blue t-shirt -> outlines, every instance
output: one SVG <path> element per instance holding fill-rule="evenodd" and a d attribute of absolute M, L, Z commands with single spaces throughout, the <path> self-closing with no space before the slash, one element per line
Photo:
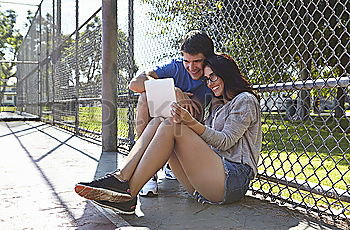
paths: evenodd
<path fill-rule="evenodd" d="M 155 71 L 159 78 L 173 78 L 175 86 L 179 88 L 184 92 L 188 92 L 193 93 L 194 97 L 201 103 L 206 106 L 212 98 L 212 91 L 200 80 L 194 80 L 185 68 L 183 64 L 183 59 L 173 59 L 171 63 L 156 67 Z"/>

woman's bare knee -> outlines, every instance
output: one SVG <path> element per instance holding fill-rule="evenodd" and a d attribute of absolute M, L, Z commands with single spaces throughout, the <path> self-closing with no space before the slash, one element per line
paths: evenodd
<path fill-rule="evenodd" d="M 162 129 L 166 129 L 167 131 L 172 133 L 174 136 L 176 138 L 180 136 L 182 136 L 184 127 L 185 129 L 188 127 L 182 124 L 176 123 L 173 120 L 173 118 L 166 118 L 162 123 L 161 125 Z"/>

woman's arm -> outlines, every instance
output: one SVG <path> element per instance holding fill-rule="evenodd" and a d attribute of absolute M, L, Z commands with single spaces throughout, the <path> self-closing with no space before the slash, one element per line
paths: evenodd
<path fill-rule="evenodd" d="M 227 115 L 223 115 L 218 116 L 214 123 L 219 126 L 223 126 L 223 129 L 217 130 L 207 127 L 201 136 L 206 142 L 216 148 L 224 151 L 229 149 L 235 145 L 243 136 L 246 131 L 248 130 L 252 123 L 257 122 L 258 118 L 259 109 L 259 105 L 256 99 L 253 95 L 243 94 L 238 96 L 237 100 L 230 105 L 226 107 L 225 111 L 220 112 Z"/>

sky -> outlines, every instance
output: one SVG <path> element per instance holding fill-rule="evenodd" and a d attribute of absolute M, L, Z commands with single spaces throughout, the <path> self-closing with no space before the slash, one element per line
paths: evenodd
<path fill-rule="evenodd" d="M 39 4 L 41 3 L 41 0 L 0 0 L 0 10 L 3 12 L 10 9 L 15 11 L 17 15 L 15 28 L 19 30 L 24 37 L 29 29 L 24 26 L 27 21 L 27 11 L 29 10 L 33 12 L 33 16 L 37 12 Z M 61 0 L 62 4 L 62 32 L 65 34 L 71 34 L 75 29 L 75 0 Z M 101 6 L 102 0 L 91 0 L 87 1 L 81 0 L 79 2 L 79 24 L 83 23 Z M 46 14 L 45 12 L 52 12 L 52 0 L 45 0 L 42 6 L 44 14 Z M 8 84 L 13 84 L 16 80 L 11 78 Z M 10 58 L 5 56 L 6 60 Z"/>
<path fill-rule="evenodd" d="M 41 1 L 42 0 L 0 0 L 0 4 L 1 12 L 10 9 L 15 11 L 17 15 L 17 19 L 16 28 L 19 29 L 22 35 L 26 35 L 27 31 L 24 27 L 24 23 L 26 22 L 27 11 L 30 10 L 35 14 Z M 61 0 L 62 4 L 62 32 L 65 34 L 69 34 L 73 32 L 75 28 L 75 0 Z M 87 1 L 81 0 L 79 2 L 79 24 L 81 24 L 87 20 L 102 4 L 102 0 L 91 0 Z M 48 1 L 44 1 L 43 8 L 44 12 L 46 7 L 48 11 L 51 12 L 52 6 L 51 0 L 46 0 Z"/>
<path fill-rule="evenodd" d="M 38 6 L 29 6 L 32 5 L 39 5 L 41 1 L 42 0 L 0 0 L 0 5 L 1 11 L 5 11 L 11 9 L 15 11 L 17 15 L 16 29 L 20 29 L 21 35 L 25 35 L 27 31 L 24 28 L 24 24 L 26 21 L 27 11 L 30 10 L 34 13 L 38 10 Z M 20 5 L 22 4 L 31 4 L 29 5 Z M 20 4 L 15 4 L 15 3 L 19 3 Z"/>
<path fill-rule="evenodd" d="M 135 49 L 135 58 L 136 64 L 140 67 L 140 71 L 150 68 L 154 66 L 154 59 L 168 52 L 171 45 L 169 39 L 160 39 L 162 38 L 156 35 L 161 33 L 156 22 L 149 21 L 146 15 L 150 8 L 145 5 L 141 4 L 139 0 L 135 0 L 134 7 L 134 12 L 135 20 L 134 24 L 135 30 L 135 47 L 144 47 L 141 49 Z M 21 34 L 25 36 L 28 30 L 24 28 L 24 24 L 26 21 L 27 11 L 30 10 L 35 14 L 38 10 L 38 6 L 41 2 L 41 0 L 0 0 L 0 6 L 1 12 L 12 8 L 17 14 L 17 23 L 16 28 L 20 30 Z M 61 0 L 62 4 L 61 21 L 62 19 L 62 33 L 66 35 L 72 34 L 75 29 L 75 8 L 76 0 Z M 101 7 L 102 0 L 79 0 L 79 25 L 81 25 L 97 10 Z M 127 0 L 120 0 L 118 3 L 118 28 L 127 33 L 128 23 L 128 9 Z M 44 0 L 42 4 L 42 15 L 49 13 L 52 15 L 52 0 Z M 32 5 L 26 5 L 14 4 L 17 3 L 30 4 Z M 149 58 L 150 55 L 155 58 Z M 98 15 L 101 16 L 101 11 Z M 149 33 L 146 37 L 145 35 Z"/>

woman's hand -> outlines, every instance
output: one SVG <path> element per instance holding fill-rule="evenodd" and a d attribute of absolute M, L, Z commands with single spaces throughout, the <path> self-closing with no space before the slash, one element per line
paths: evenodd
<path fill-rule="evenodd" d="M 182 123 L 187 125 L 192 123 L 196 121 L 195 120 L 189 112 L 189 111 L 182 107 L 177 103 L 173 103 L 171 106 L 171 113 L 173 117 L 173 121 L 176 123 Z"/>
<path fill-rule="evenodd" d="M 195 117 L 196 115 L 201 113 L 200 107 L 190 98 L 193 94 L 188 92 L 184 92 L 180 89 L 179 88 L 175 88 L 176 98 L 179 105 L 188 111 L 191 115 Z"/>

